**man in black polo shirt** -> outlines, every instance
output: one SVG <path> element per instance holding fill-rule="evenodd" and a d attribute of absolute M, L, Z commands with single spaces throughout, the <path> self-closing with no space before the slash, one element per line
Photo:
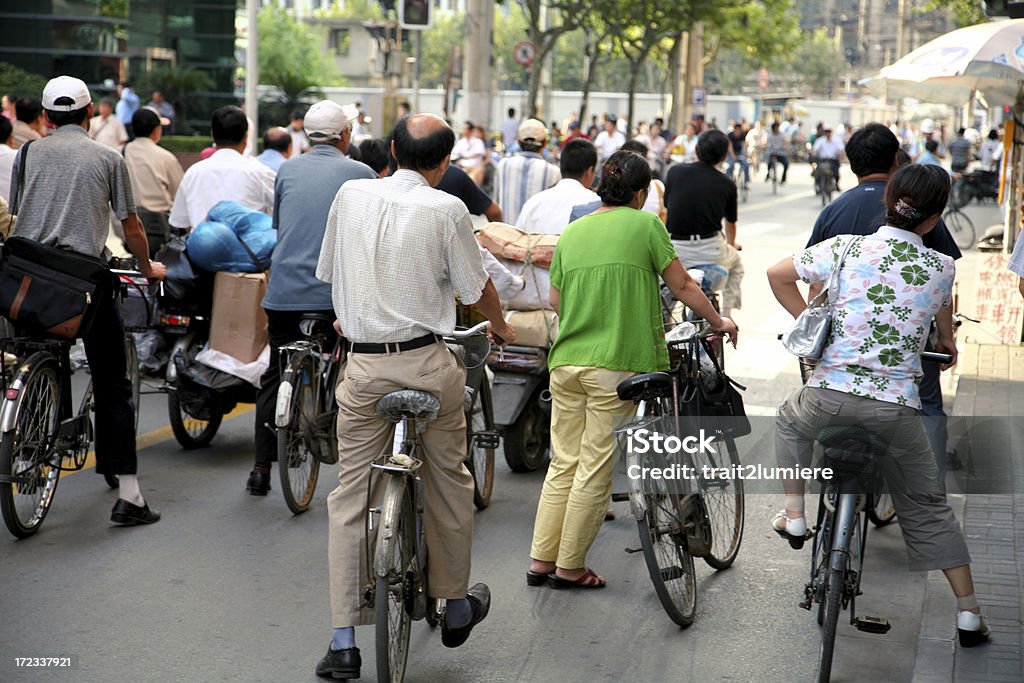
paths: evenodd
<path fill-rule="evenodd" d="M 744 272 L 739 253 L 741 246 L 736 241 L 737 205 L 737 189 L 735 184 L 716 168 L 728 157 L 730 143 L 725 134 L 717 130 L 707 130 L 698 137 L 696 148 L 698 162 L 678 165 L 670 169 L 666 178 L 664 199 L 667 210 L 667 228 L 682 264 L 688 269 L 709 264 L 719 265 L 729 272 L 724 286 L 721 309 L 722 316 L 731 317 L 731 310 L 741 308 L 741 283 Z"/>
<path fill-rule="evenodd" d="M 852 170 L 858 179 L 858 185 L 844 193 L 822 210 L 815 224 L 807 244 L 807 248 L 841 234 L 872 234 L 885 223 L 884 192 L 890 176 L 898 167 L 899 140 L 887 127 L 879 123 L 870 123 L 853 134 L 846 144 L 846 154 Z M 939 480 L 943 483 L 947 469 L 946 444 L 946 418 L 939 379 L 940 371 L 938 363 L 926 362 L 921 364 L 924 373 L 919 386 L 926 431 L 934 453 L 940 476 Z M 941 219 L 936 227 L 923 236 L 924 246 L 958 260 L 962 254 Z M 938 315 L 951 319 L 952 305 L 941 310 Z M 812 287 L 809 297 L 813 298 L 821 288 L 817 285 Z"/>

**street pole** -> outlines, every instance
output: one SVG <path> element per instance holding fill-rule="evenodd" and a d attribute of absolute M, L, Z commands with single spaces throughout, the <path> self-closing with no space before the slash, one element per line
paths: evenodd
<path fill-rule="evenodd" d="M 551 118 L 552 86 L 553 77 L 552 72 L 553 50 L 549 50 L 542 64 L 540 90 L 540 106 L 537 114 L 537 118 L 542 121 L 546 121 Z M 549 13 L 547 3 L 543 2 L 540 8 L 540 22 L 542 31 L 546 31 L 549 27 Z"/>
<path fill-rule="evenodd" d="M 493 19 L 493 3 L 489 0 L 468 0 L 466 16 L 466 40 L 465 89 L 467 101 L 467 115 L 469 119 L 487 128 L 491 126 L 490 114 L 492 95 L 491 63 Z"/>
<path fill-rule="evenodd" d="M 420 81 L 422 58 L 422 31 L 416 31 L 415 59 L 413 83 L 413 112 L 420 113 Z"/>
<path fill-rule="evenodd" d="M 245 104 L 246 112 L 253 124 L 255 131 L 259 131 L 259 119 L 257 89 L 259 76 L 258 59 L 258 0 L 246 0 L 247 32 L 247 45 L 245 63 L 246 72 L 245 85 Z"/>

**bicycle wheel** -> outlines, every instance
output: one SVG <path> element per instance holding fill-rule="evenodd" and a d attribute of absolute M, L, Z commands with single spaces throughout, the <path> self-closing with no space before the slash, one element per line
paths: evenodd
<path fill-rule="evenodd" d="M 648 481 L 644 485 L 650 489 L 642 493 L 646 510 L 644 517 L 637 521 L 642 549 L 652 583 L 660 602 L 671 620 L 682 628 L 690 626 L 694 620 L 696 605 L 696 582 L 693 558 L 686 549 L 681 520 L 681 507 L 682 493 L 675 491 L 665 482 Z M 657 485 L 661 491 L 649 490 Z"/>
<path fill-rule="evenodd" d="M 943 221 L 958 247 L 962 249 L 968 249 L 974 246 L 976 235 L 974 224 L 967 215 L 961 211 L 957 210 L 947 211 L 943 217 Z"/>
<path fill-rule="evenodd" d="M 972 189 L 967 181 L 962 178 L 953 183 L 949 195 L 949 204 L 955 210 L 959 210 L 968 204 L 973 197 Z"/>
<path fill-rule="evenodd" d="M 404 476 L 389 476 L 383 501 L 375 558 L 376 589 L 375 596 L 376 630 L 375 637 L 377 675 L 378 682 L 402 683 L 404 677 L 412 618 L 411 612 L 414 595 L 415 566 L 414 535 L 416 522 L 410 497 L 406 492 L 406 480 Z"/>
<path fill-rule="evenodd" d="M 207 420 L 194 417 L 187 412 L 181 402 L 177 390 L 171 388 L 168 392 L 168 405 L 169 419 L 173 434 L 183 449 L 189 450 L 209 445 L 218 430 L 223 418 L 222 414 L 213 412 Z"/>
<path fill-rule="evenodd" d="M 848 558 L 845 553 L 840 553 L 837 567 L 830 567 L 825 588 L 824 617 L 822 636 L 819 657 L 818 683 L 828 683 L 830 679 L 839 614 L 842 607 L 842 599 Z"/>
<path fill-rule="evenodd" d="M 703 476 L 704 467 L 719 469 L 727 468 L 736 473 L 741 465 L 733 438 L 725 437 L 716 442 L 719 446 L 717 454 L 700 452 L 692 456 L 698 475 L 698 486 L 706 507 L 712 529 L 712 545 L 710 553 L 703 558 L 708 565 L 717 570 L 722 570 L 731 566 L 737 557 L 743 536 L 745 515 L 743 481 L 740 477 L 726 478 L 707 478 Z M 721 444 L 725 447 L 722 453 Z"/>
<path fill-rule="evenodd" d="M 778 188 L 778 180 L 775 163 L 772 163 L 770 167 L 770 171 L 772 186 L 772 190 L 773 194 L 777 194 Z"/>
<path fill-rule="evenodd" d="M 484 432 L 494 435 L 493 409 L 489 382 L 483 376 L 480 389 L 476 393 L 470 411 L 466 414 L 467 430 L 467 457 L 466 464 L 474 478 L 474 503 L 476 508 L 481 510 L 489 506 L 492 494 L 494 477 L 495 449 L 479 447 L 477 435 Z"/>
<path fill-rule="evenodd" d="M 60 390 L 60 372 L 56 360 L 47 353 L 33 355 L 19 369 L 14 383 L 21 383 L 15 428 L 3 434 L 0 440 L 0 511 L 7 527 L 13 535 L 19 538 L 27 538 L 37 532 L 48 511 L 60 477 L 60 467 L 52 461 L 60 456 L 51 451 L 59 420 Z"/>
<path fill-rule="evenodd" d="M 312 449 L 320 446 L 316 433 L 316 419 L 319 412 L 319 400 L 316 379 L 316 365 L 312 356 L 307 353 L 299 353 L 293 357 L 282 383 L 291 387 L 291 396 L 288 425 L 277 429 L 278 446 L 277 450 L 279 475 L 285 502 L 293 514 L 299 514 L 307 510 L 315 493 L 320 463 Z"/>
<path fill-rule="evenodd" d="M 890 494 L 884 492 L 871 495 L 870 503 L 866 508 L 867 515 L 871 522 L 877 527 L 883 527 L 892 523 L 896 517 L 896 511 Z"/>
<path fill-rule="evenodd" d="M 135 429 L 137 433 L 140 413 L 140 404 L 141 382 L 137 351 L 132 333 L 128 332 L 126 335 L 126 354 L 128 374 L 132 389 L 132 397 L 135 414 Z"/>

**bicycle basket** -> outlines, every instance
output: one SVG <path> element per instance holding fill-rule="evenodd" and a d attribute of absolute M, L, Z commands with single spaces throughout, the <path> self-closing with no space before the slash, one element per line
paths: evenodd
<path fill-rule="evenodd" d="M 463 340 L 456 341 L 448 341 L 448 346 L 462 361 L 467 371 L 466 386 L 477 387 L 481 378 L 485 371 L 485 363 L 490 351 L 490 342 L 486 336 L 480 335 Z"/>

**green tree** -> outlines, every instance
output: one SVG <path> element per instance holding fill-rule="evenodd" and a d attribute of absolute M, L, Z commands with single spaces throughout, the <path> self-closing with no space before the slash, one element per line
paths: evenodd
<path fill-rule="evenodd" d="M 915 8 L 914 12 L 925 13 L 933 12 L 938 9 L 949 9 L 952 13 L 953 18 L 958 27 L 963 27 L 985 22 L 989 20 L 982 7 L 982 3 L 975 0 L 930 0 L 919 8 Z"/>
<path fill-rule="evenodd" d="M 420 65 L 420 82 L 422 88 L 435 88 L 442 87 L 453 55 L 453 49 L 457 44 L 451 37 L 464 35 L 465 17 L 463 13 L 443 12 L 435 12 L 433 27 L 423 32 L 423 44 Z"/>
<path fill-rule="evenodd" d="M 18 97 L 27 97 L 40 98 L 47 82 L 46 78 L 37 74 L 28 72 L 7 62 L 0 62 L 0 93 L 7 94 L 12 94 Z"/>
<path fill-rule="evenodd" d="M 213 89 L 215 85 L 213 79 L 205 72 L 195 68 L 163 66 L 155 68 L 137 78 L 136 89 L 144 97 L 154 91 L 160 91 L 175 108 L 176 119 L 174 131 L 178 134 L 187 134 L 193 132 L 189 121 L 190 116 L 206 111 L 207 105 L 201 94 Z"/>
<path fill-rule="evenodd" d="M 317 18 L 331 18 L 354 19 L 366 21 L 383 21 L 387 16 L 378 0 L 346 0 L 342 2 L 335 0 L 329 6 L 314 11 L 313 16 Z"/>
<path fill-rule="evenodd" d="M 536 47 L 536 56 L 529 70 L 528 91 L 528 100 L 529 116 L 537 117 L 537 101 L 544 62 L 563 36 L 579 28 L 587 16 L 594 11 L 596 0 L 521 0 L 526 15 L 527 25 L 527 39 Z M 546 13 L 546 23 L 543 17 Z"/>
<path fill-rule="evenodd" d="M 806 34 L 804 40 L 794 54 L 792 68 L 796 83 L 810 92 L 824 95 L 830 91 L 847 65 L 834 39 L 828 35 L 828 28 L 822 27 L 810 33 Z"/>
<path fill-rule="evenodd" d="M 275 86 L 278 91 L 275 101 L 281 108 L 292 109 L 306 98 L 320 94 L 319 87 L 344 84 L 346 80 L 337 73 L 336 67 L 325 49 L 325 37 L 322 31 L 313 29 L 290 18 L 284 9 L 271 5 L 261 9 L 258 18 L 259 44 L 258 56 L 260 80 L 262 84 Z"/>

